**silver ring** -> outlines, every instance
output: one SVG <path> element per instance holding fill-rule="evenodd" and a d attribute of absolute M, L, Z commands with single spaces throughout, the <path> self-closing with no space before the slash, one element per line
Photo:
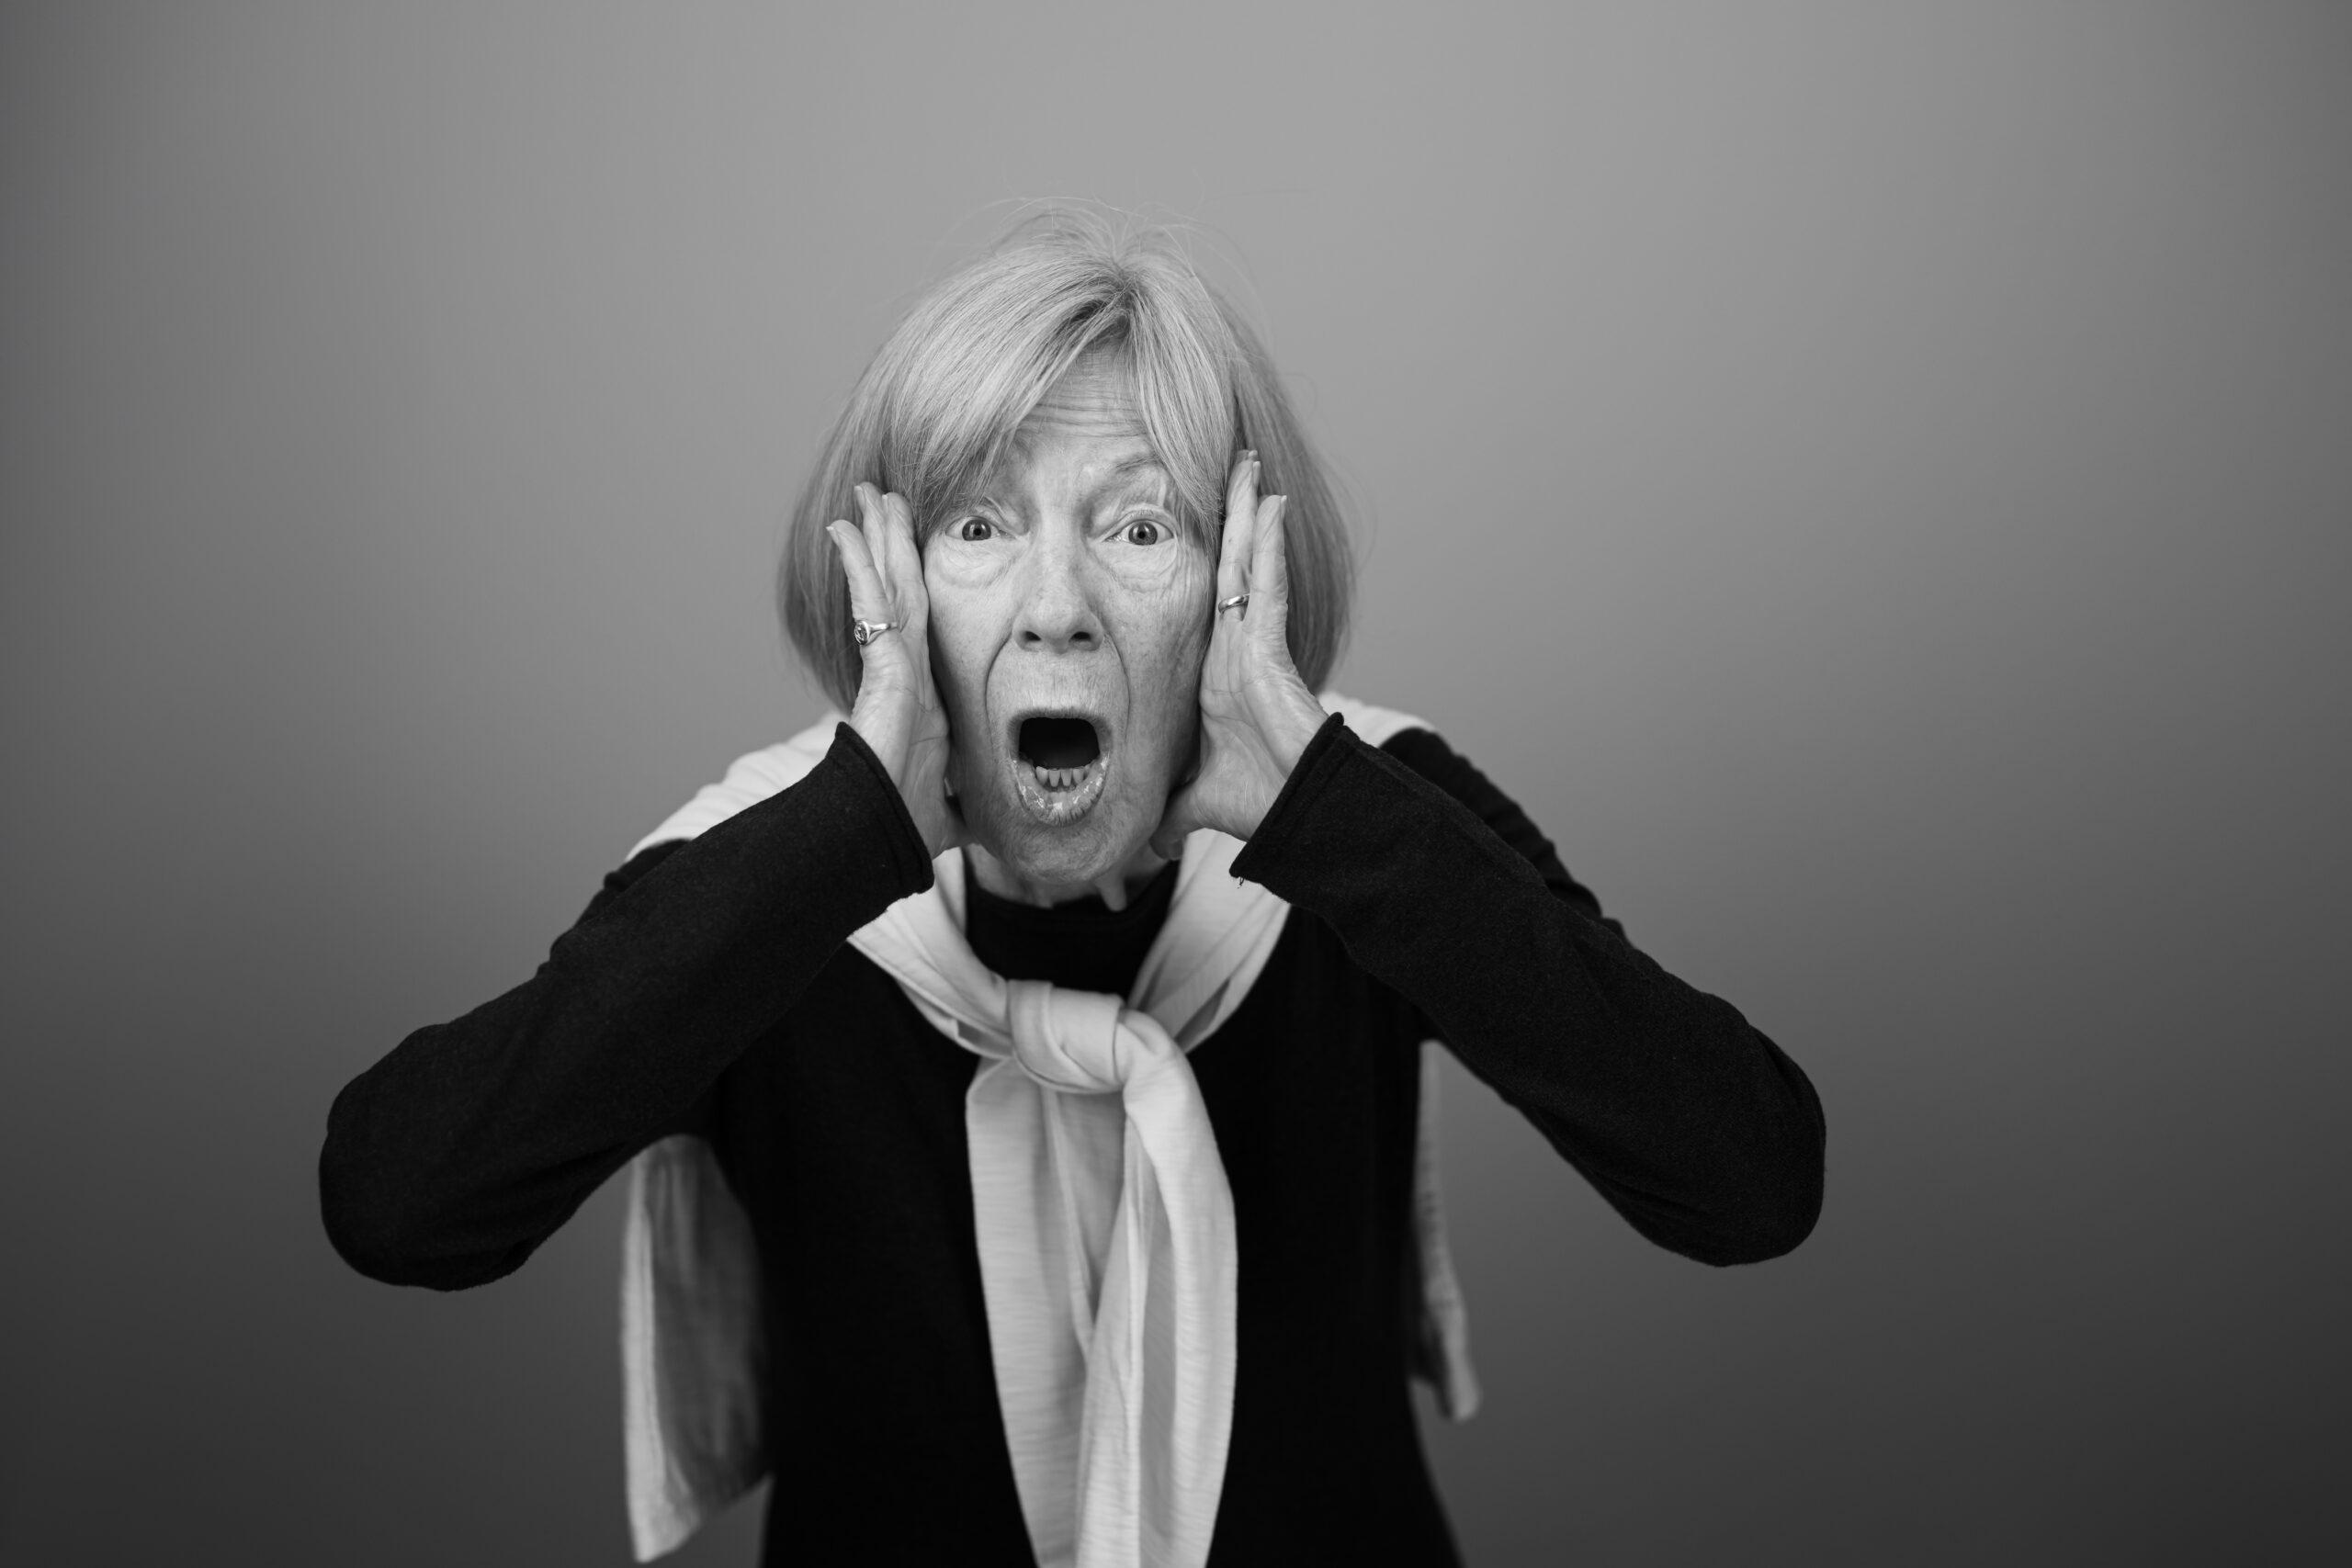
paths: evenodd
<path fill-rule="evenodd" d="M 857 646 L 865 647 L 884 632 L 898 629 L 901 623 L 857 619 L 853 622 L 853 635 Z"/>
<path fill-rule="evenodd" d="M 1241 609 L 1242 618 L 1246 619 L 1246 609 L 1251 595 L 1246 592 L 1218 602 L 1216 607 L 1216 613 L 1220 615 L 1229 609 Z"/>

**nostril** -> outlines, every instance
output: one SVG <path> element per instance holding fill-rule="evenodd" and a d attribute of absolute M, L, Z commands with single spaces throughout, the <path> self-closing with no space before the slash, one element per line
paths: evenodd
<path fill-rule="evenodd" d="M 1015 633 L 1015 645 L 1026 649 L 1075 649 L 1093 651 L 1101 646 L 1100 638 L 1093 631 L 1087 629 L 1074 629 L 1062 633 L 1038 629 L 1033 626 L 1022 626 Z"/>

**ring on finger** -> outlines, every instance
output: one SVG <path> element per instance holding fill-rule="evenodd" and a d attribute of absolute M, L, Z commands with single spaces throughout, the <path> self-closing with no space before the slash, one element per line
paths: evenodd
<path fill-rule="evenodd" d="M 1246 592 L 1219 601 L 1216 607 L 1216 613 L 1220 615 L 1228 610 L 1238 610 L 1241 612 L 1239 618 L 1246 619 L 1247 607 L 1251 595 Z"/>
<path fill-rule="evenodd" d="M 858 646 L 865 647 L 883 633 L 898 629 L 903 623 L 855 619 L 853 623 L 852 629 L 854 639 Z"/>

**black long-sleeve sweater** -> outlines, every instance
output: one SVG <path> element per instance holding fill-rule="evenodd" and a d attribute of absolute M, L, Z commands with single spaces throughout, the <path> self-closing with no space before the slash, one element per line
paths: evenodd
<path fill-rule="evenodd" d="M 963 1099 L 979 1058 L 939 1035 L 847 936 L 933 878 L 919 834 L 880 763 L 846 725 L 808 778 L 696 837 L 648 847 L 614 873 L 531 980 L 452 1021 L 418 1030 L 336 1097 L 319 1171 L 327 1234 L 355 1269 L 387 1282 L 464 1289 L 510 1273 L 638 1150 L 675 1131 L 708 1138 L 759 1238 L 771 1351 L 766 1417 L 775 1472 L 763 1555 L 771 1564 L 1027 1563 L 1031 1559 L 995 1393 L 971 1203 Z M 1406 1384 L 1419 1295 L 1408 1225 L 1420 1042 L 1435 1036 L 1523 1115 L 1644 1236 L 1705 1263 L 1774 1258 L 1808 1235 L 1822 1201 L 1825 1130 L 1818 1100 L 1801 1069 L 1728 1003 L 1682 984 L 1634 947 L 1519 808 L 1432 733 L 1408 730 L 1375 750 L 1332 719 L 1317 736 L 1234 869 L 1293 905 L 1277 949 L 1240 1009 L 1190 1053 L 1233 1196 L 1239 1247 L 1236 1403 L 1212 1564 L 1457 1562 L 1422 1455 Z M 1167 911 L 1171 874 L 1125 908 L 1029 908 L 970 889 L 967 934 L 999 974 L 1123 994 Z"/>

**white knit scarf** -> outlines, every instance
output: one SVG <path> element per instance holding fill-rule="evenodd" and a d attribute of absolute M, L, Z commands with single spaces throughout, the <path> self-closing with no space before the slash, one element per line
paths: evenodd
<path fill-rule="evenodd" d="M 899 901 L 850 939 L 948 1040 L 983 1057 L 966 1098 L 974 1208 L 995 1380 L 1023 1516 L 1037 1561 L 1046 1568 L 1196 1568 L 1207 1559 L 1227 1459 L 1236 1362 L 1236 1241 L 1231 1195 L 1187 1052 L 1238 1009 L 1279 940 L 1289 906 L 1228 870 L 1242 843 L 1206 829 L 1187 838 L 1170 910 L 1127 998 L 999 977 L 980 964 L 966 940 L 962 853 L 939 856 L 931 890 Z M 622 1338 L 629 1516 L 639 1562 L 671 1551 L 764 1474 L 763 1322 L 756 1241 L 707 1143 L 679 1135 L 654 1144 L 632 1162 L 624 1249 Z M 1423 1044 L 1413 1216 L 1422 1307 L 1415 1367 L 1451 1419 L 1467 1419 L 1478 1403 L 1462 1303 L 1446 1245 L 1438 1180 L 1435 1043 Z M 786 742 L 746 756 L 631 850 L 696 834 L 800 780 L 824 758 L 840 716 L 831 714 Z M 1422 722 L 1326 693 L 1322 703 L 1373 745 Z"/>

